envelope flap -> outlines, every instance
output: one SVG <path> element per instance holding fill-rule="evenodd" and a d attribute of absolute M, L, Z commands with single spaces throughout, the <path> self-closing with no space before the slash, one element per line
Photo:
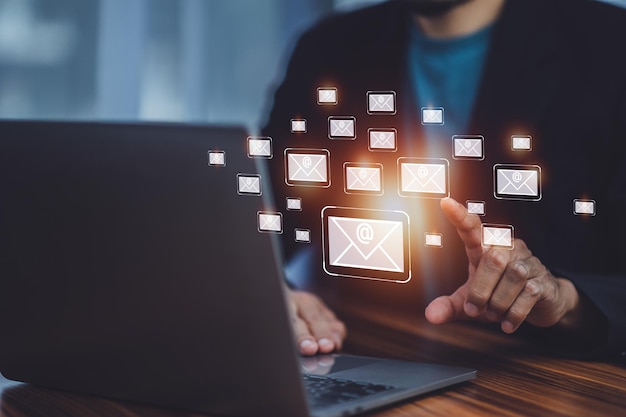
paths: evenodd
<path fill-rule="evenodd" d="M 328 219 L 335 224 L 349 242 L 351 246 L 355 248 L 362 257 L 366 260 L 376 253 L 387 240 L 394 232 L 402 231 L 400 222 L 380 220 L 331 217 Z"/>

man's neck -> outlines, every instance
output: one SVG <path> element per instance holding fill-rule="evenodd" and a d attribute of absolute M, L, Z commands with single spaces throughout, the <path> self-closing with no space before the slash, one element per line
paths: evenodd
<path fill-rule="evenodd" d="M 424 34 L 429 37 L 442 39 L 458 37 L 472 34 L 489 25 L 497 19 L 504 4 L 505 0 L 472 0 L 459 5 L 442 15 L 431 17 L 416 15 L 415 22 Z"/>

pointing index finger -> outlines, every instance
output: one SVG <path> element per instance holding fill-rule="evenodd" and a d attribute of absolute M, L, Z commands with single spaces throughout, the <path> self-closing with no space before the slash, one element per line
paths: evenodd
<path fill-rule="evenodd" d="M 465 245 L 467 254 L 470 261 L 474 266 L 477 266 L 483 253 L 481 234 L 481 222 L 479 218 L 476 214 L 468 214 L 466 208 L 455 200 L 451 198 L 445 198 L 440 201 L 441 209 L 447 218 L 456 228 L 458 233 Z"/>

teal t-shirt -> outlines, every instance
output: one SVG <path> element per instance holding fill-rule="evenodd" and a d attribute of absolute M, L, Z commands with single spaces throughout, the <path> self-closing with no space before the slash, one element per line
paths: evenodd
<path fill-rule="evenodd" d="M 444 125 L 432 125 L 424 126 L 424 131 L 427 141 L 440 140 L 449 140 L 454 134 L 468 134 L 469 123 L 488 49 L 492 25 L 466 36 L 444 39 L 435 39 L 427 37 L 412 22 L 408 53 L 409 81 L 419 107 L 444 107 Z"/>

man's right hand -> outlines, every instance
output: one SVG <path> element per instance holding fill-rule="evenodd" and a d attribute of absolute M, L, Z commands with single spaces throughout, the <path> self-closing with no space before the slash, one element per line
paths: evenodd
<path fill-rule="evenodd" d="M 288 297 L 290 314 L 297 345 L 301 354 L 308 356 L 314 355 L 318 353 L 329 353 L 333 351 L 340 350 L 343 342 L 346 336 L 346 327 L 324 303 L 316 296 L 310 293 L 288 289 Z"/>

